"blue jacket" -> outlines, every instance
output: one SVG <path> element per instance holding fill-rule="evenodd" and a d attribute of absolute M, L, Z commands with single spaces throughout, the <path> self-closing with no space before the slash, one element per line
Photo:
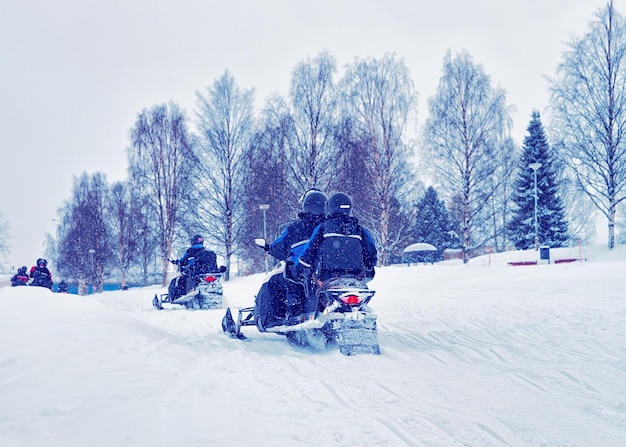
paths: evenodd
<path fill-rule="evenodd" d="M 214 252 L 205 248 L 202 244 L 195 244 L 188 248 L 185 253 L 177 262 L 178 265 L 182 267 L 196 267 L 194 271 L 195 274 L 201 273 L 218 272 L 218 269 L 216 261 L 216 256 Z M 180 270 L 184 273 L 185 269 Z"/>
<path fill-rule="evenodd" d="M 288 264 L 296 264 L 299 257 L 317 225 L 323 220 L 323 216 L 319 216 L 301 213 L 299 215 L 300 219 L 288 225 L 280 236 L 273 242 L 269 246 L 268 252 L 276 259 L 287 261 Z"/>
<path fill-rule="evenodd" d="M 187 266 L 189 262 L 189 260 L 195 258 L 198 252 L 205 249 L 203 245 L 201 244 L 195 244 L 188 248 L 185 252 L 183 256 L 177 261 L 178 265 L 183 266 Z"/>
<path fill-rule="evenodd" d="M 305 246 L 299 260 L 300 265 L 311 270 L 319 279 L 324 280 L 334 276 L 351 275 L 365 278 L 374 276 L 374 268 L 377 262 L 377 252 L 374 241 L 367 229 L 358 224 L 358 218 L 342 215 L 335 215 L 316 227 L 309 242 Z"/>

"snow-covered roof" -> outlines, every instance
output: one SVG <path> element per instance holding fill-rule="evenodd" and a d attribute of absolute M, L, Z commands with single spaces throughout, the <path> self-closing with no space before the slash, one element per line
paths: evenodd
<path fill-rule="evenodd" d="M 415 252 L 424 251 L 436 251 L 437 249 L 436 247 L 431 244 L 427 243 L 413 243 L 415 244 L 411 244 L 404 249 L 403 253 Z"/>

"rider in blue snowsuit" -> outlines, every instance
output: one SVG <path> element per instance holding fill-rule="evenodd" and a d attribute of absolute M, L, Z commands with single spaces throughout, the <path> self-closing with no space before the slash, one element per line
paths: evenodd
<path fill-rule="evenodd" d="M 302 200 L 302 210 L 298 215 L 299 219 L 289 224 L 278 238 L 270 244 L 266 244 L 264 249 L 276 259 L 284 260 L 286 264 L 284 278 L 277 278 L 276 281 L 283 281 L 286 288 L 285 301 L 286 312 L 285 317 L 286 325 L 294 322 L 302 311 L 302 305 L 305 298 L 303 285 L 301 281 L 295 274 L 294 269 L 298 262 L 298 258 L 316 226 L 324 220 L 324 216 L 326 197 L 321 191 L 312 189 L 305 194 Z"/>
<path fill-rule="evenodd" d="M 185 294 L 190 292 L 195 286 L 195 274 L 214 272 L 215 273 L 225 271 L 225 269 L 217 267 L 216 256 L 214 252 L 204 247 L 204 238 L 200 235 L 194 235 L 191 239 L 191 245 L 180 259 L 171 261 L 174 265 L 179 265 L 182 275 L 172 279 L 168 288 L 168 293 L 172 301 Z"/>

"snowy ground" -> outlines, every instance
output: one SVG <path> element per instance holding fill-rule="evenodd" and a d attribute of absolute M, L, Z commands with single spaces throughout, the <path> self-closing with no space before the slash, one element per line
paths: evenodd
<path fill-rule="evenodd" d="M 370 304 L 378 312 L 381 356 L 343 357 L 337 350 L 315 353 L 289 345 L 283 337 L 243 328 L 250 342 L 229 339 L 221 333 L 220 321 L 225 311 L 154 310 L 150 303 L 156 289 L 134 289 L 88 297 L 54 294 L 42 288 L 0 288 L 0 446 L 554 446 L 625 446 L 626 438 L 626 246 L 610 252 L 602 248 L 582 250 L 583 262 L 515 267 L 506 262 L 536 257 L 536 252 L 517 253 L 474 259 L 466 266 L 455 260 L 431 265 L 381 267 L 370 286 L 378 292 Z M 261 279 L 258 275 L 225 283 L 225 306 L 250 306 Z M 578 248 L 566 252 L 552 251 L 552 259 L 579 257 Z"/>

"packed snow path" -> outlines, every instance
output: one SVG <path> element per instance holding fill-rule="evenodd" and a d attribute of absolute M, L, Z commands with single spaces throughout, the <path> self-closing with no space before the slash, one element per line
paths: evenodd
<path fill-rule="evenodd" d="M 152 296 L 163 289 L 147 288 L 83 297 L 54 294 L 35 287 L 1 288 L 0 298 L 0 446 L 250 446 L 582 446 L 624 446 L 626 441 L 626 253 L 620 246 L 613 252 L 588 253 L 586 262 L 518 267 L 507 266 L 505 255 L 473 260 L 467 266 L 456 262 L 381 268 L 370 285 L 377 292 L 370 305 L 377 311 L 381 356 L 344 357 L 336 350 L 318 353 L 289 345 L 283 337 L 243 328 L 250 342 L 229 339 L 221 331 L 222 310 L 190 311 L 172 306 L 159 312 L 152 308 Z M 224 284 L 224 307 L 250 306 L 262 277 L 256 275 Z"/>

